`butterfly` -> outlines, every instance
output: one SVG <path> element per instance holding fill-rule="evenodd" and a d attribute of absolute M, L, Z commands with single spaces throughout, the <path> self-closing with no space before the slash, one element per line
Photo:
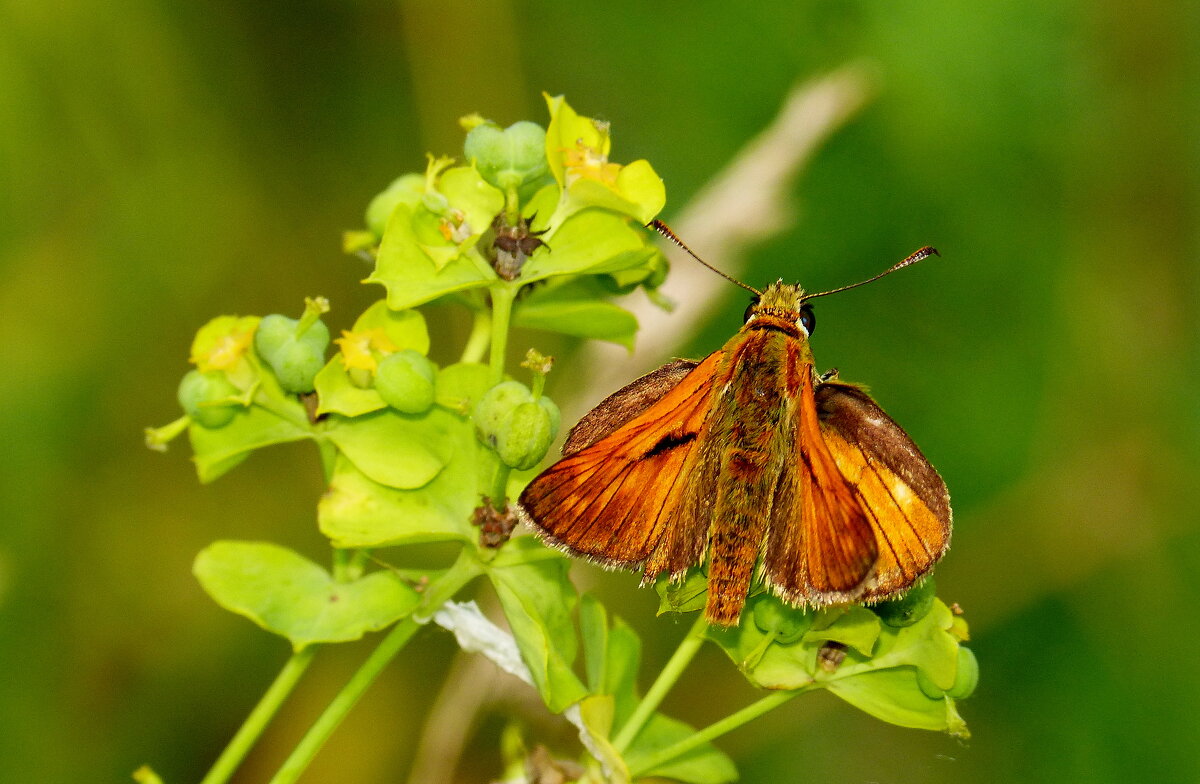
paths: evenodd
<path fill-rule="evenodd" d="M 806 607 L 877 601 L 903 593 L 934 566 L 949 546 L 952 513 L 945 483 L 910 438 L 859 386 L 838 380 L 836 371 L 818 375 L 809 342 L 816 320 L 808 300 L 865 284 L 938 252 L 927 246 L 868 281 L 816 294 L 779 281 L 755 293 L 741 329 L 721 348 L 700 361 L 677 359 L 636 380 L 605 399 L 569 431 L 561 459 L 536 477 L 519 497 L 518 516 L 551 545 L 611 568 L 642 569 L 644 585 L 664 573 L 677 580 L 696 565 L 707 569 L 706 621 L 719 627 L 736 625 L 756 577 L 786 603 Z M 660 221 L 650 225 L 700 260 Z"/>

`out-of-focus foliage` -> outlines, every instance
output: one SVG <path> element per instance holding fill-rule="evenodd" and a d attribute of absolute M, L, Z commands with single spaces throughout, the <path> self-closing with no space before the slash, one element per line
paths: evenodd
<path fill-rule="evenodd" d="M 822 150 L 797 187 L 798 223 L 755 255 L 750 283 L 794 277 L 817 289 L 859 279 L 926 242 L 939 246 L 943 260 L 821 303 L 816 358 L 871 388 L 944 474 L 956 502 L 956 541 L 938 573 L 939 594 L 967 609 L 983 679 L 963 710 L 974 737 L 968 742 L 886 726 L 832 699 L 801 699 L 721 741 L 747 780 L 1091 781 L 1194 780 L 1200 673 L 1185 663 L 1200 644 L 1187 602 L 1200 586 L 1200 532 L 1194 523 L 1200 473 L 1197 316 L 1197 31 L 1186 3 L 1129 4 L 774 2 L 679 7 L 623 2 L 583 11 L 567 4 L 310 3 L 301 7 L 152 0 L 57 5 L 8 1 L 0 5 L 0 363 L 1 510 L 0 551 L 0 780 L 120 780 L 150 756 L 167 781 L 197 780 L 287 654 L 287 646 L 214 609 L 189 570 L 195 554 L 216 538 L 285 540 L 321 560 L 314 505 L 322 489 L 317 469 L 299 475 L 290 447 L 260 454 L 213 489 L 198 486 L 191 466 L 143 450 L 140 427 L 175 417 L 174 390 L 192 334 L 212 313 L 287 312 L 318 290 L 343 314 L 362 312 L 381 292 L 355 283 L 371 270 L 340 254 L 341 230 L 361 224 L 362 204 L 431 149 L 453 155 L 462 140 L 456 118 L 474 110 L 503 124 L 541 114 L 541 91 L 568 94 L 581 113 L 610 115 L 626 159 L 649 158 L 668 185 L 667 218 L 768 120 L 791 83 L 862 57 L 875 64 L 880 88 L 875 102 Z M 353 712 L 308 773 L 311 780 L 393 781 L 404 768 L 453 643 L 427 633 Z M 753 698 L 714 650 L 690 672 L 670 713 L 717 717 Z M 613 598 L 646 642 L 645 665 L 662 662 L 684 628 L 664 635 L 653 595 L 615 577 L 598 577 L 594 592 Z M 316 687 L 295 695 L 240 780 L 264 780 L 328 696 Z M 734 330 L 744 305 L 734 289 L 706 332 L 680 337 L 679 354 L 710 352 Z M 484 720 L 459 774 L 480 781 L 498 770 L 499 721 Z M 351 647 L 314 665 L 315 681 L 339 685 L 366 650 Z M 576 372 L 562 347 L 558 384 Z M 426 313 L 431 331 L 444 330 L 436 308 Z M 334 335 L 353 326 L 325 316 Z"/>

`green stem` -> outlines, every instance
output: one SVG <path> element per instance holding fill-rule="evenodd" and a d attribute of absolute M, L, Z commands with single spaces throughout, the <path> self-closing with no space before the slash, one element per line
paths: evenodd
<path fill-rule="evenodd" d="M 491 507 L 498 512 L 504 512 L 506 505 L 506 498 L 508 481 L 512 469 L 501 461 L 497 460 L 497 466 L 493 484 L 491 500 Z"/>
<path fill-rule="evenodd" d="M 505 221 L 511 226 L 516 226 L 520 220 L 521 216 L 519 201 L 519 195 L 518 188 L 514 185 L 506 188 L 505 193 Z"/>
<path fill-rule="evenodd" d="M 331 702 L 288 757 L 272 779 L 270 784 L 290 784 L 298 779 L 326 741 L 375 679 L 440 605 L 450 598 L 481 570 L 478 563 L 468 551 L 464 551 L 455 564 L 443 576 L 429 585 L 421 608 L 395 625 Z"/>
<path fill-rule="evenodd" d="M 421 626 L 410 616 L 396 624 L 350 680 L 335 697 L 297 745 L 271 780 L 271 784 L 289 784 L 296 781 L 307 767 L 328 738 L 383 669 L 406 644 Z"/>
<path fill-rule="evenodd" d="M 291 656 L 266 692 L 248 716 L 200 784 L 222 784 L 230 778 L 288 696 L 310 663 L 317 650 L 316 646 L 309 646 Z"/>
<path fill-rule="evenodd" d="M 800 694 L 815 688 L 814 684 L 797 689 L 786 691 L 776 691 L 761 699 L 679 742 L 661 749 L 630 768 L 630 778 L 636 778 L 709 742 L 757 718 L 789 701 Z"/>
<path fill-rule="evenodd" d="M 696 621 L 635 710 L 614 739 L 613 744 L 618 753 L 623 753 L 634 740 L 682 674 L 703 643 L 703 633 L 707 626 L 703 613 L 700 613 Z"/>
<path fill-rule="evenodd" d="M 520 286 L 501 282 L 488 288 L 491 293 L 493 326 L 491 336 L 490 373 L 490 381 L 492 385 L 498 384 L 503 380 L 509 328 L 513 302 Z"/>
<path fill-rule="evenodd" d="M 471 331 L 459 361 L 465 363 L 477 363 L 484 357 L 491 341 L 492 319 L 490 312 L 484 309 L 474 311 Z"/>

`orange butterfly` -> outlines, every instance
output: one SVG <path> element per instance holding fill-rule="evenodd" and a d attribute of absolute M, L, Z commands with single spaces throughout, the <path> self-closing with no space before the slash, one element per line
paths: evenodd
<path fill-rule="evenodd" d="M 546 542 L 609 567 L 643 568 L 643 585 L 665 572 L 677 579 L 695 564 L 708 563 L 707 621 L 721 626 L 737 624 L 757 569 L 769 590 L 791 604 L 810 606 L 880 600 L 905 591 L 932 568 L 950 544 L 951 513 L 946 485 L 905 432 L 860 388 L 817 373 L 808 340 L 815 322 L 809 299 L 859 286 L 938 252 L 927 246 L 870 280 L 815 295 L 780 281 L 757 293 L 736 336 L 701 362 L 678 359 L 635 381 L 604 400 L 570 431 L 560 460 L 533 480 L 519 497 L 519 514 Z M 663 223 L 650 225 L 692 253 Z"/>

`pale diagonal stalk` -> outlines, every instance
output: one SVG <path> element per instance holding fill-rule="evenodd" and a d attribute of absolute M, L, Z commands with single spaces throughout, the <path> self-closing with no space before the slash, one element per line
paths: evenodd
<path fill-rule="evenodd" d="M 635 779 L 664 764 L 684 755 L 717 738 L 761 716 L 787 702 L 802 693 L 817 687 L 813 684 L 798 689 L 786 691 L 777 691 L 714 723 L 683 740 L 660 750 L 640 761 L 638 765 L 629 769 L 630 776 Z"/>
<path fill-rule="evenodd" d="M 236 770 L 295 686 L 315 655 L 318 646 L 309 646 L 292 655 L 203 779 L 201 784 L 224 784 Z"/>
<path fill-rule="evenodd" d="M 639 704 L 613 740 L 614 747 L 618 753 L 623 753 L 629 747 L 657 709 L 666 695 L 678 680 L 701 646 L 704 640 L 703 633 L 708 625 L 702 611 L 685 637 Z"/>
<path fill-rule="evenodd" d="M 471 553 L 465 549 L 453 566 L 443 575 L 428 586 L 422 606 L 395 625 L 336 696 L 294 749 L 271 780 L 269 784 L 290 784 L 299 778 L 323 745 L 376 678 L 436 610 L 468 582 L 480 573 L 481 568 Z"/>

